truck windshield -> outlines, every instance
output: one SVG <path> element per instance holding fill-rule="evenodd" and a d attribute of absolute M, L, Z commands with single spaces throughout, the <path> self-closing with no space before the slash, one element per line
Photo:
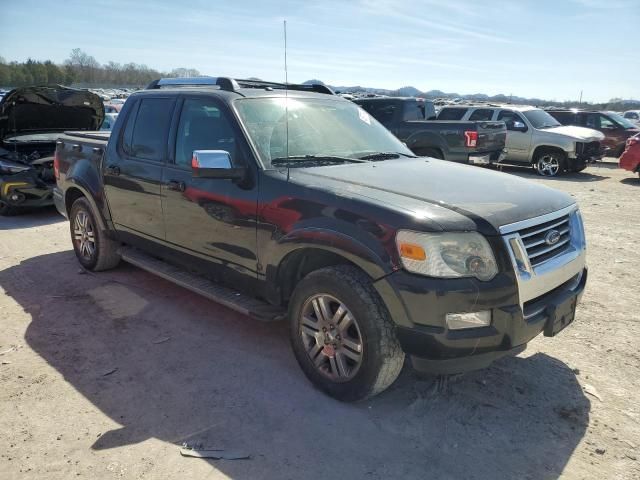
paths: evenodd
<path fill-rule="evenodd" d="M 272 97 L 237 99 L 234 104 L 238 114 L 256 148 L 265 168 L 271 168 L 273 159 L 289 158 L 293 161 L 323 157 L 349 158 L 356 159 L 382 153 L 387 156 L 381 160 L 394 158 L 394 153 L 404 156 L 413 156 L 412 152 L 368 113 L 353 103 L 340 100 L 313 98 Z"/>
<path fill-rule="evenodd" d="M 522 112 L 534 128 L 538 129 L 551 128 L 549 127 L 561 126 L 561 124 L 548 113 L 542 110 L 535 109 Z"/>

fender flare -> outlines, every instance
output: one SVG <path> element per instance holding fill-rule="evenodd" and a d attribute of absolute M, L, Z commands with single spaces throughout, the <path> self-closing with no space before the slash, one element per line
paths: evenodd
<path fill-rule="evenodd" d="M 382 247 L 376 249 L 353 237 L 339 231 L 320 227 L 306 227 L 290 232 L 279 240 L 268 262 L 279 270 L 287 256 L 297 251 L 308 248 L 323 250 L 342 257 L 360 268 L 371 277 L 374 281 L 392 272 L 393 268 L 392 261 L 388 254 Z"/>
<path fill-rule="evenodd" d="M 106 219 L 105 219 L 101 210 L 96 203 L 90 188 L 88 188 L 84 182 L 76 178 L 67 179 L 64 191 L 63 199 L 66 211 L 67 199 L 70 191 L 75 190 L 79 190 L 83 197 L 87 199 L 92 209 L 101 230 L 105 231 L 109 230 Z M 67 211 L 67 216 L 69 216 L 70 211 Z"/>
<path fill-rule="evenodd" d="M 442 152 L 443 156 L 447 154 L 448 150 L 447 144 L 441 136 L 432 132 L 426 131 L 419 131 L 408 137 L 406 141 L 407 147 L 413 151 L 414 149 L 427 148 L 438 149 Z"/>

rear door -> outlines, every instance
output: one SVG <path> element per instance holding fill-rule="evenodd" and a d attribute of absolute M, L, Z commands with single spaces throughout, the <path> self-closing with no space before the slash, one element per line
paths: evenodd
<path fill-rule="evenodd" d="M 126 122 L 119 138 L 111 141 L 117 141 L 116 148 L 109 148 L 103 166 L 105 193 L 113 220 L 117 230 L 123 230 L 138 235 L 161 239 L 165 237 L 160 190 L 163 169 L 167 155 L 167 137 L 176 99 L 169 97 L 139 98 L 128 112 Z"/>
<path fill-rule="evenodd" d="M 529 163 L 529 154 L 531 143 L 532 133 L 529 126 L 525 132 L 514 130 L 516 122 L 523 123 L 526 127 L 527 124 L 522 116 L 517 112 L 510 110 L 501 110 L 498 114 L 496 120 L 505 122 L 507 130 L 506 140 L 507 158 L 511 161 L 522 163 Z"/>
<path fill-rule="evenodd" d="M 256 166 L 247 161 L 251 154 L 237 123 L 226 105 L 212 96 L 185 95 L 181 104 L 179 118 L 175 125 L 175 134 L 172 134 L 171 159 L 164 172 L 161 190 L 167 241 L 180 247 L 187 252 L 211 261 L 209 272 L 236 286 L 246 276 L 255 279 L 257 274 L 256 221 L 258 187 L 255 181 L 240 182 L 227 179 L 201 178 L 192 176 L 191 162 L 193 150 L 224 150 L 230 153 L 234 166 L 246 166 L 251 169 Z"/>

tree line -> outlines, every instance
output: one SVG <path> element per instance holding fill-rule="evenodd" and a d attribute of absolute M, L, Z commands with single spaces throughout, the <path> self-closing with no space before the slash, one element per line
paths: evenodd
<path fill-rule="evenodd" d="M 68 59 L 61 65 L 56 64 L 49 60 L 41 61 L 29 59 L 25 62 L 8 62 L 0 56 L 0 87 L 17 87 L 31 85 L 41 85 L 52 84 L 73 85 L 85 87 L 101 87 L 117 86 L 124 87 L 143 87 L 153 80 L 162 77 L 189 77 L 201 75 L 196 69 L 184 68 L 178 68 L 168 72 L 161 72 L 142 64 L 131 63 L 123 64 L 110 61 L 102 66 L 94 57 L 77 48 L 72 50 Z"/>

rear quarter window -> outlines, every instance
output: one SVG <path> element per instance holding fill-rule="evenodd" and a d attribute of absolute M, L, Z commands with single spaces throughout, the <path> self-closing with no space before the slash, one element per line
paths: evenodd
<path fill-rule="evenodd" d="M 398 106 L 394 103 L 381 101 L 372 101 L 370 102 L 363 102 L 360 106 L 369 113 L 381 123 L 384 124 L 388 124 L 392 122 L 394 118 L 395 112 Z"/>
<path fill-rule="evenodd" d="M 469 120 L 470 121 L 490 121 L 493 115 L 494 111 L 491 109 L 477 109 L 470 115 Z"/>
<path fill-rule="evenodd" d="M 467 108 L 443 108 L 437 118 L 439 120 L 449 120 L 453 121 L 462 119 L 467 111 Z"/>

